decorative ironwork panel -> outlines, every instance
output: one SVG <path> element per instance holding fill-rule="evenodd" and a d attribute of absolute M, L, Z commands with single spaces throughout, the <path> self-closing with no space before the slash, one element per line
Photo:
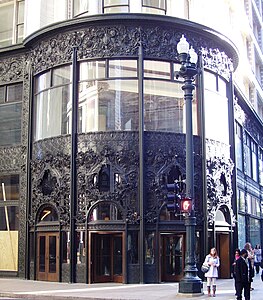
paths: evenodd
<path fill-rule="evenodd" d="M 225 77 L 228 78 L 233 69 L 232 59 L 224 52 L 224 49 L 219 49 L 220 45 L 210 38 L 205 38 L 205 36 L 185 29 L 180 29 L 176 28 L 176 24 L 168 26 L 155 26 L 154 21 L 152 26 L 139 24 L 134 25 L 110 24 L 100 25 L 89 25 L 84 29 L 75 30 L 57 34 L 45 40 L 40 41 L 33 49 L 31 54 L 32 66 L 35 74 L 52 67 L 71 62 L 72 58 L 73 47 L 78 47 L 78 59 L 85 59 L 115 57 L 125 57 L 138 56 L 139 45 L 143 46 L 144 58 L 163 59 L 177 61 L 177 44 L 183 33 L 187 36 L 189 43 L 202 52 L 204 66 Z"/>

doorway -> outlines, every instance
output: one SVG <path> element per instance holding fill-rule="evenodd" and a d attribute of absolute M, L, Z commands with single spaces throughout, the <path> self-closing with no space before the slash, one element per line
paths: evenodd
<path fill-rule="evenodd" d="M 52 232 L 44 233 L 40 232 L 42 233 L 37 233 L 37 270 L 36 274 L 37 280 L 59 282 L 59 232 Z"/>
<path fill-rule="evenodd" d="M 233 256 L 229 253 L 230 245 L 230 239 L 229 234 L 227 231 L 226 233 L 222 232 L 217 232 L 216 237 L 218 253 L 220 258 L 219 277 L 223 279 L 227 279 L 231 278 L 230 258 Z"/>
<path fill-rule="evenodd" d="M 91 233 L 91 266 L 92 282 L 96 283 L 103 282 L 110 282 L 123 283 L 123 237 L 122 233 Z"/>
<path fill-rule="evenodd" d="M 161 234 L 161 281 L 180 281 L 183 276 L 184 264 L 185 257 L 184 256 L 185 252 L 184 250 L 183 235 L 173 234 Z"/>

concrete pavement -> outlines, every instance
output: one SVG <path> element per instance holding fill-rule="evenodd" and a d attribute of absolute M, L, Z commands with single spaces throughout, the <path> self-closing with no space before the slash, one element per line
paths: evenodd
<path fill-rule="evenodd" d="M 178 294 L 178 283 L 144 284 L 115 284 L 111 283 L 105 284 L 75 284 L 35 281 L 12 278 L 8 279 L 4 278 L 0 278 L 0 298 L 1 300 L 13 298 L 26 299 L 38 299 L 63 300 L 67 299 L 78 300 L 89 300 L 93 299 L 102 300 L 160 300 L 164 299 L 168 300 L 177 299 L 183 300 L 193 298 L 189 295 Z M 232 279 L 219 279 L 217 282 L 217 293 L 215 299 L 222 300 L 233 300 L 237 298 L 234 295 L 235 293 Z M 263 299 L 263 283 L 260 278 L 260 275 L 256 275 L 252 285 L 254 289 L 251 293 L 251 300 L 255 299 L 259 300 Z M 206 284 L 204 281 L 204 294 L 199 296 L 194 295 L 194 298 L 199 300 L 208 299 L 206 291 Z"/>

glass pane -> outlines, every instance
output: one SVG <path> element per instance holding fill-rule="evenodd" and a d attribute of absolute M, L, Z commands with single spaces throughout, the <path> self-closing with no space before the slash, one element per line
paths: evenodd
<path fill-rule="evenodd" d="M 114 247 L 113 252 L 113 275 L 122 275 L 122 238 L 120 237 L 114 237 L 113 240 Z"/>
<path fill-rule="evenodd" d="M 7 86 L 7 97 L 6 101 L 9 102 L 15 102 L 22 101 L 23 91 L 23 85 L 22 83 L 20 84 L 11 85 Z"/>
<path fill-rule="evenodd" d="M 165 243 L 165 250 L 164 248 L 165 254 L 165 263 L 166 273 L 170 275 L 180 275 L 182 272 L 182 237 L 167 237 Z"/>
<path fill-rule="evenodd" d="M 143 6 L 148 6 L 152 7 L 165 9 L 165 6 L 166 0 L 143 0 Z"/>
<path fill-rule="evenodd" d="M 18 25 L 17 28 L 17 43 L 21 43 L 23 39 L 24 35 L 24 25 L 22 24 L 23 25 Z"/>
<path fill-rule="evenodd" d="M 229 126 L 228 103 L 228 99 L 215 92 L 209 90 L 205 90 L 205 128 L 206 138 L 208 138 L 222 142 L 229 145 Z M 218 113 L 214 114 L 215 110 Z"/>
<path fill-rule="evenodd" d="M 104 0 L 104 4 L 105 6 L 116 5 L 127 5 L 129 4 L 129 0 Z"/>
<path fill-rule="evenodd" d="M 133 231 L 128 234 L 127 247 L 127 255 L 128 263 L 131 264 L 137 264 L 138 262 L 138 233 L 137 231 Z"/>
<path fill-rule="evenodd" d="M 17 19 L 17 23 L 20 24 L 24 22 L 24 1 L 19 1 L 18 4 L 18 10 Z"/>
<path fill-rule="evenodd" d="M 8 145 L 19 144 L 21 141 L 21 116 L 22 104 L 20 103 L 15 103 L 17 104 L 3 105 L 1 106 L 0 113 L 0 145 Z"/>
<path fill-rule="evenodd" d="M 102 78 L 105 78 L 105 61 L 90 61 L 88 62 L 84 62 L 80 63 L 80 81 L 85 80 L 90 80 Z"/>
<path fill-rule="evenodd" d="M 111 273 L 111 266 L 110 261 L 111 263 L 110 254 L 110 237 L 108 236 L 100 236 L 102 237 L 98 237 L 98 250 L 96 253 L 97 257 L 97 261 L 96 268 L 97 266 L 96 274 L 99 275 L 109 276 Z"/>
<path fill-rule="evenodd" d="M 0 47 L 2 47 L 7 46 L 12 44 L 12 40 L 13 22 L 14 4 L 14 0 L 10 1 L 5 1 L 1 4 L 0 2 Z"/>
<path fill-rule="evenodd" d="M 109 7 L 107 8 L 105 7 L 104 9 L 104 13 L 122 13 L 129 12 L 129 7 L 127 6 L 117 6 L 113 7 Z"/>
<path fill-rule="evenodd" d="M 50 87 L 51 85 L 51 72 L 50 71 L 43 73 L 43 74 L 36 77 L 35 80 L 35 92 L 37 93 L 41 91 Z"/>
<path fill-rule="evenodd" d="M 63 85 L 67 84 L 71 82 L 71 66 L 64 66 L 66 67 L 62 67 L 54 69 L 53 68 L 52 79 L 52 86 Z"/>
<path fill-rule="evenodd" d="M 82 14 L 89 11 L 89 1 L 91 0 L 76 0 L 73 2 L 74 8 L 74 13 L 73 11 L 74 16 L 81 14 Z"/>
<path fill-rule="evenodd" d="M 243 216 L 238 214 L 238 223 L 237 221 L 238 227 L 238 238 L 239 248 L 242 249 L 243 249 L 246 242 L 247 242 L 246 237 L 246 227 L 245 216 Z"/>
<path fill-rule="evenodd" d="M 144 80 L 144 99 L 145 109 L 144 113 L 145 123 L 145 130 L 154 131 L 163 131 L 181 133 L 185 133 L 185 103 L 182 89 L 180 83 L 168 82 L 153 80 Z M 196 100 L 194 94 L 193 101 L 193 130 L 194 134 L 197 134 L 197 107 Z"/>
<path fill-rule="evenodd" d="M 95 81 L 84 84 L 82 82 L 79 94 L 79 106 L 83 115 L 78 118 L 82 120 L 81 128 L 78 129 L 82 132 L 104 131 L 125 130 L 138 130 L 138 84 L 137 80 L 111 80 L 106 81 Z"/>
<path fill-rule="evenodd" d="M 155 262 L 155 234 L 153 233 L 147 233 L 145 239 L 145 250 L 146 256 L 145 260 L 146 264 L 154 264 Z"/>
<path fill-rule="evenodd" d="M 50 137 L 58 136 L 64 134 L 70 133 L 71 119 L 71 85 L 66 85 L 42 92 L 35 97 L 34 130 L 34 136 L 35 140 L 38 140 Z"/>
<path fill-rule="evenodd" d="M 56 273 L 56 268 L 57 262 L 56 258 L 57 248 L 57 240 L 56 236 L 49 236 L 49 272 L 52 273 Z"/>
<path fill-rule="evenodd" d="M 0 87 L 0 103 L 5 103 L 5 91 L 6 87 L 5 86 L 1 86 L 3 87 Z"/>
<path fill-rule="evenodd" d="M 41 272 L 45 272 L 45 262 L 46 246 L 46 237 L 44 236 L 40 236 L 39 241 L 39 271 Z"/>
<path fill-rule="evenodd" d="M 121 77 L 119 78 L 128 77 L 137 77 L 137 61 L 133 60 L 110 60 L 109 63 L 109 77 Z"/>
<path fill-rule="evenodd" d="M 170 79 L 171 77 L 170 63 L 157 61 L 149 61 L 145 60 L 144 63 L 144 77 L 152 77 L 157 78 Z"/>
<path fill-rule="evenodd" d="M 111 203 L 101 203 L 95 208 L 94 208 L 90 216 L 89 222 L 90 221 L 96 221 L 100 220 L 104 221 L 115 220 L 122 220 L 121 215 L 116 205 Z"/>
<path fill-rule="evenodd" d="M 5 195 L 5 200 L 13 200 L 11 201 L 17 200 L 18 202 L 19 198 L 19 175 L 8 175 L 4 176 L 0 176 L 0 201 L 3 201 L 4 199 L 3 195 Z"/>

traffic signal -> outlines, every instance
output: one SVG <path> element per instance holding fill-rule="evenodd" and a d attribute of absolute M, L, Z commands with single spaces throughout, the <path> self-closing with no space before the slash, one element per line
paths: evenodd
<path fill-rule="evenodd" d="M 182 197 L 180 204 L 180 211 L 183 213 L 190 213 L 192 210 L 192 199 L 190 198 L 185 198 L 187 197 L 183 198 Z"/>
<path fill-rule="evenodd" d="M 178 185 L 175 183 L 171 184 L 168 184 L 166 185 L 168 193 L 167 192 L 166 201 L 167 199 L 166 204 L 167 210 L 172 212 L 176 212 L 179 210 L 179 206 L 180 196 L 178 193 Z"/>

